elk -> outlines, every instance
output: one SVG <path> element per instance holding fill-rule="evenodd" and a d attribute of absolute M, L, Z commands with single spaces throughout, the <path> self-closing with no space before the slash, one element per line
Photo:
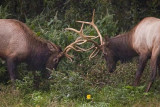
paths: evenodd
<path fill-rule="evenodd" d="M 118 35 L 114 37 L 109 38 L 107 35 L 103 39 L 101 34 L 97 27 L 94 23 L 94 13 L 93 11 L 92 21 L 90 22 L 80 21 L 76 21 L 83 24 L 80 31 L 77 30 L 72 28 L 67 28 L 67 30 L 70 30 L 75 32 L 79 34 L 81 38 L 85 40 L 94 44 L 94 45 L 91 49 L 95 49 L 89 57 L 90 58 L 95 57 L 100 50 L 103 54 L 107 64 L 109 72 L 114 72 L 116 68 L 116 64 L 119 60 L 123 62 L 128 61 L 134 57 L 139 56 L 138 68 L 137 69 L 134 83 L 132 84 L 136 87 L 139 83 L 147 61 L 150 59 L 150 67 L 151 71 L 150 80 L 146 89 L 146 92 L 148 92 L 155 79 L 157 72 L 157 67 L 160 75 L 160 19 L 153 17 L 147 17 L 145 18 L 141 21 L 133 28 L 128 32 L 123 34 Z M 97 32 L 98 36 L 88 36 L 83 33 L 83 28 L 84 24 L 87 24 L 92 26 Z M 94 41 L 95 37 L 100 39 L 100 44 L 99 44 Z M 90 50 L 90 49 L 86 50 L 86 51 Z"/>
<path fill-rule="evenodd" d="M 14 82 L 16 78 L 16 67 L 19 63 L 23 62 L 27 63 L 29 69 L 35 71 L 35 70 L 39 70 L 43 72 L 46 71 L 45 73 L 46 77 L 50 76 L 48 71 L 47 73 L 46 68 L 52 69 L 54 68 L 55 70 L 60 60 L 65 56 L 71 60 L 74 57 L 66 53 L 72 49 L 76 51 L 83 51 L 75 44 L 80 43 L 85 41 L 83 40 L 78 40 L 78 39 L 69 45 L 62 51 L 62 50 L 59 46 L 54 44 L 47 40 L 40 38 L 39 37 L 35 35 L 35 33 L 31 30 L 23 23 L 17 20 L 11 19 L 0 19 L 0 58 L 3 58 L 1 59 L 6 60 L 7 68 L 8 71 L 10 76 L 11 81 Z"/>

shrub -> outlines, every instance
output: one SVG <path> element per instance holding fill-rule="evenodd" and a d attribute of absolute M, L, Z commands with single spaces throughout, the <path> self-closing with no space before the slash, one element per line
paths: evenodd
<path fill-rule="evenodd" d="M 8 11 L 8 6 L 7 4 L 4 8 L 1 4 L 0 6 L 0 19 L 5 19 L 9 17 L 11 15 Z"/>

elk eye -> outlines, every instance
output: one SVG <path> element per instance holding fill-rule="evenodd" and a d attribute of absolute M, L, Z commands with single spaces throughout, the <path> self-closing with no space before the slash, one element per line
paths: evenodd
<path fill-rule="evenodd" d="M 107 55 L 107 53 L 102 53 L 105 55 Z"/>
<path fill-rule="evenodd" d="M 53 61 L 53 62 L 58 63 L 58 58 L 54 58 Z"/>

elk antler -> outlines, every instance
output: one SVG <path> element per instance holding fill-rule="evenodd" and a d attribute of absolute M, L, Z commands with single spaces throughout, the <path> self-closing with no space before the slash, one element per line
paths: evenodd
<path fill-rule="evenodd" d="M 94 57 L 98 54 L 101 49 L 101 46 L 99 46 L 104 44 L 103 43 L 102 37 L 100 33 L 100 32 L 97 27 L 94 23 L 94 19 L 95 9 L 93 12 L 92 21 L 90 22 L 81 21 L 77 21 L 77 22 L 82 23 L 81 29 L 79 31 L 73 28 L 66 28 L 66 30 L 70 30 L 75 32 L 79 34 L 80 37 L 75 40 L 79 41 L 77 40 L 83 40 L 79 43 L 75 41 L 77 45 L 79 45 L 83 44 L 87 42 L 90 42 L 94 44 L 94 46 L 93 46 L 88 49 L 84 49 L 79 47 L 78 49 L 80 49 L 82 51 L 87 51 L 92 49 L 95 48 L 95 50 L 90 54 L 89 59 L 93 58 Z M 88 24 L 93 26 L 97 32 L 98 36 L 88 36 L 83 33 L 83 28 L 84 24 Z M 97 45 L 99 44 L 94 41 L 92 40 L 95 39 L 97 38 L 101 38 L 100 39 L 100 45 Z"/>
<path fill-rule="evenodd" d="M 103 45 L 103 41 L 102 36 L 98 28 L 94 23 L 94 21 L 95 9 L 93 11 L 92 21 L 91 22 L 79 21 L 76 22 L 80 23 L 85 24 L 83 23 L 87 24 L 92 25 L 95 29 L 97 32 L 98 36 L 100 39 L 100 44 Z"/>
<path fill-rule="evenodd" d="M 79 52 L 91 50 L 90 49 L 95 48 L 93 47 L 87 49 L 84 49 L 76 45 L 80 45 L 88 41 L 84 40 L 80 39 L 82 38 L 78 38 L 75 40 L 76 41 L 67 46 L 61 54 L 61 56 L 64 55 L 69 59 L 72 61 L 73 56 L 69 55 L 68 52 L 72 49 Z"/>

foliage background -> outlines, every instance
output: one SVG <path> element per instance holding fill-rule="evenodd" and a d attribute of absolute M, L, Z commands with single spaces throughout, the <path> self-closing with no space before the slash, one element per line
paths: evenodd
<path fill-rule="evenodd" d="M 21 20 L 25 22 L 27 17 L 28 18 L 33 18 L 42 13 L 42 12 L 46 15 L 46 19 L 48 19 L 54 16 L 58 11 L 58 18 L 64 22 L 68 22 L 72 24 L 74 24 L 76 19 L 77 20 L 87 20 L 91 17 L 93 9 L 96 9 L 96 13 L 97 19 L 101 19 L 103 17 L 109 12 L 110 14 L 114 14 L 114 21 L 118 21 L 118 26 L 120 30 L 125 28 L 127 30 L 134 26 L 137 22 L 143 18 L 148 16 L 152 16 L 159 17 L 160 5 L 160 1 L 158 0 L 140 0 L 142 1 L 136 0 L 108 0 L 96 0 L 98 1 L 92 0 L 1 0 L 0 4 L 2 8 L 3 8 L 10 14 L 5 18 L 15 18 Z M 1 16 L 2 18 L 5 16 Z"/>
<path fill-rule="evenodd" d="M 9 79 L 6 68 L 5 62 L 1 60 L 0 67 L 0 105 L 6 106 L 15 106 L 19 107 L 28 106 L 66 106 L 70 107 L 81 106 L 85 107 L 94 106 L 107 106 L 112 107 L 123 106 L 159 106 L 160 93 L 159 80 L 156 81 L 152 88 L 150 93 L 143 93 L 146 85 L 149 79 L 149 63 L 148 63 L 143 75 L 140 87 L 135 88 L 131 86 L 134 80 L 137 63 L 137 58 L 133 59 L 133 61 L 125 64 L 118 62 L 116 71 L 112 74 L 108 73 L 105 62 L 101 53 L 95 58 L 90 61 L 88 59 L 89 53 L 78 53 L 73 51 L 69 52 L 75 56 L 75 57 L 72 63 L 64 58 L 58 66 L 58 71 L 52 70 L 52 79 L 48 80 L 44 80 L 40 77 L 40 85 L 38 89 L 33 88 L 33 74 L 27 70 L 25 64 L 18 65 L 19 79 L 16 83 L 16 90 L 13 91 L 9 83 Z M 23 21 L 25 23 L 39 36 L 49 40 L 60 46 L 64 49 L 67 45 L 74 41 L 78 35 L 72 32 L 66 31 L 65 28 L 72 27 L 79 29 L 80 25 L 75 21 L 79 20 L 90 21 L 91 19 L 93 9 L 96 9 L 95 18 L 95 22 L 104 37 L 106 34 L 111 37 L 117 35 L 117 34 L 126 32 L 133 27 L 141 20 L 145 17 L 151 16 L 156 17 L 160 17 L 160 0 L 88 0 L 0 0 L 0 18 L 12 18 Z M 89 26 L 85 26 L 84 30 L 85 34 L 96 35 L 96 32 Z M 92 94 L 92 100 L 86 100 L 86 94 Z M 41 75 L 40 71 L 37 71 L 37 76 Z M 85 44 L 85 47 L 89 47 L 91 44 Z"/>

